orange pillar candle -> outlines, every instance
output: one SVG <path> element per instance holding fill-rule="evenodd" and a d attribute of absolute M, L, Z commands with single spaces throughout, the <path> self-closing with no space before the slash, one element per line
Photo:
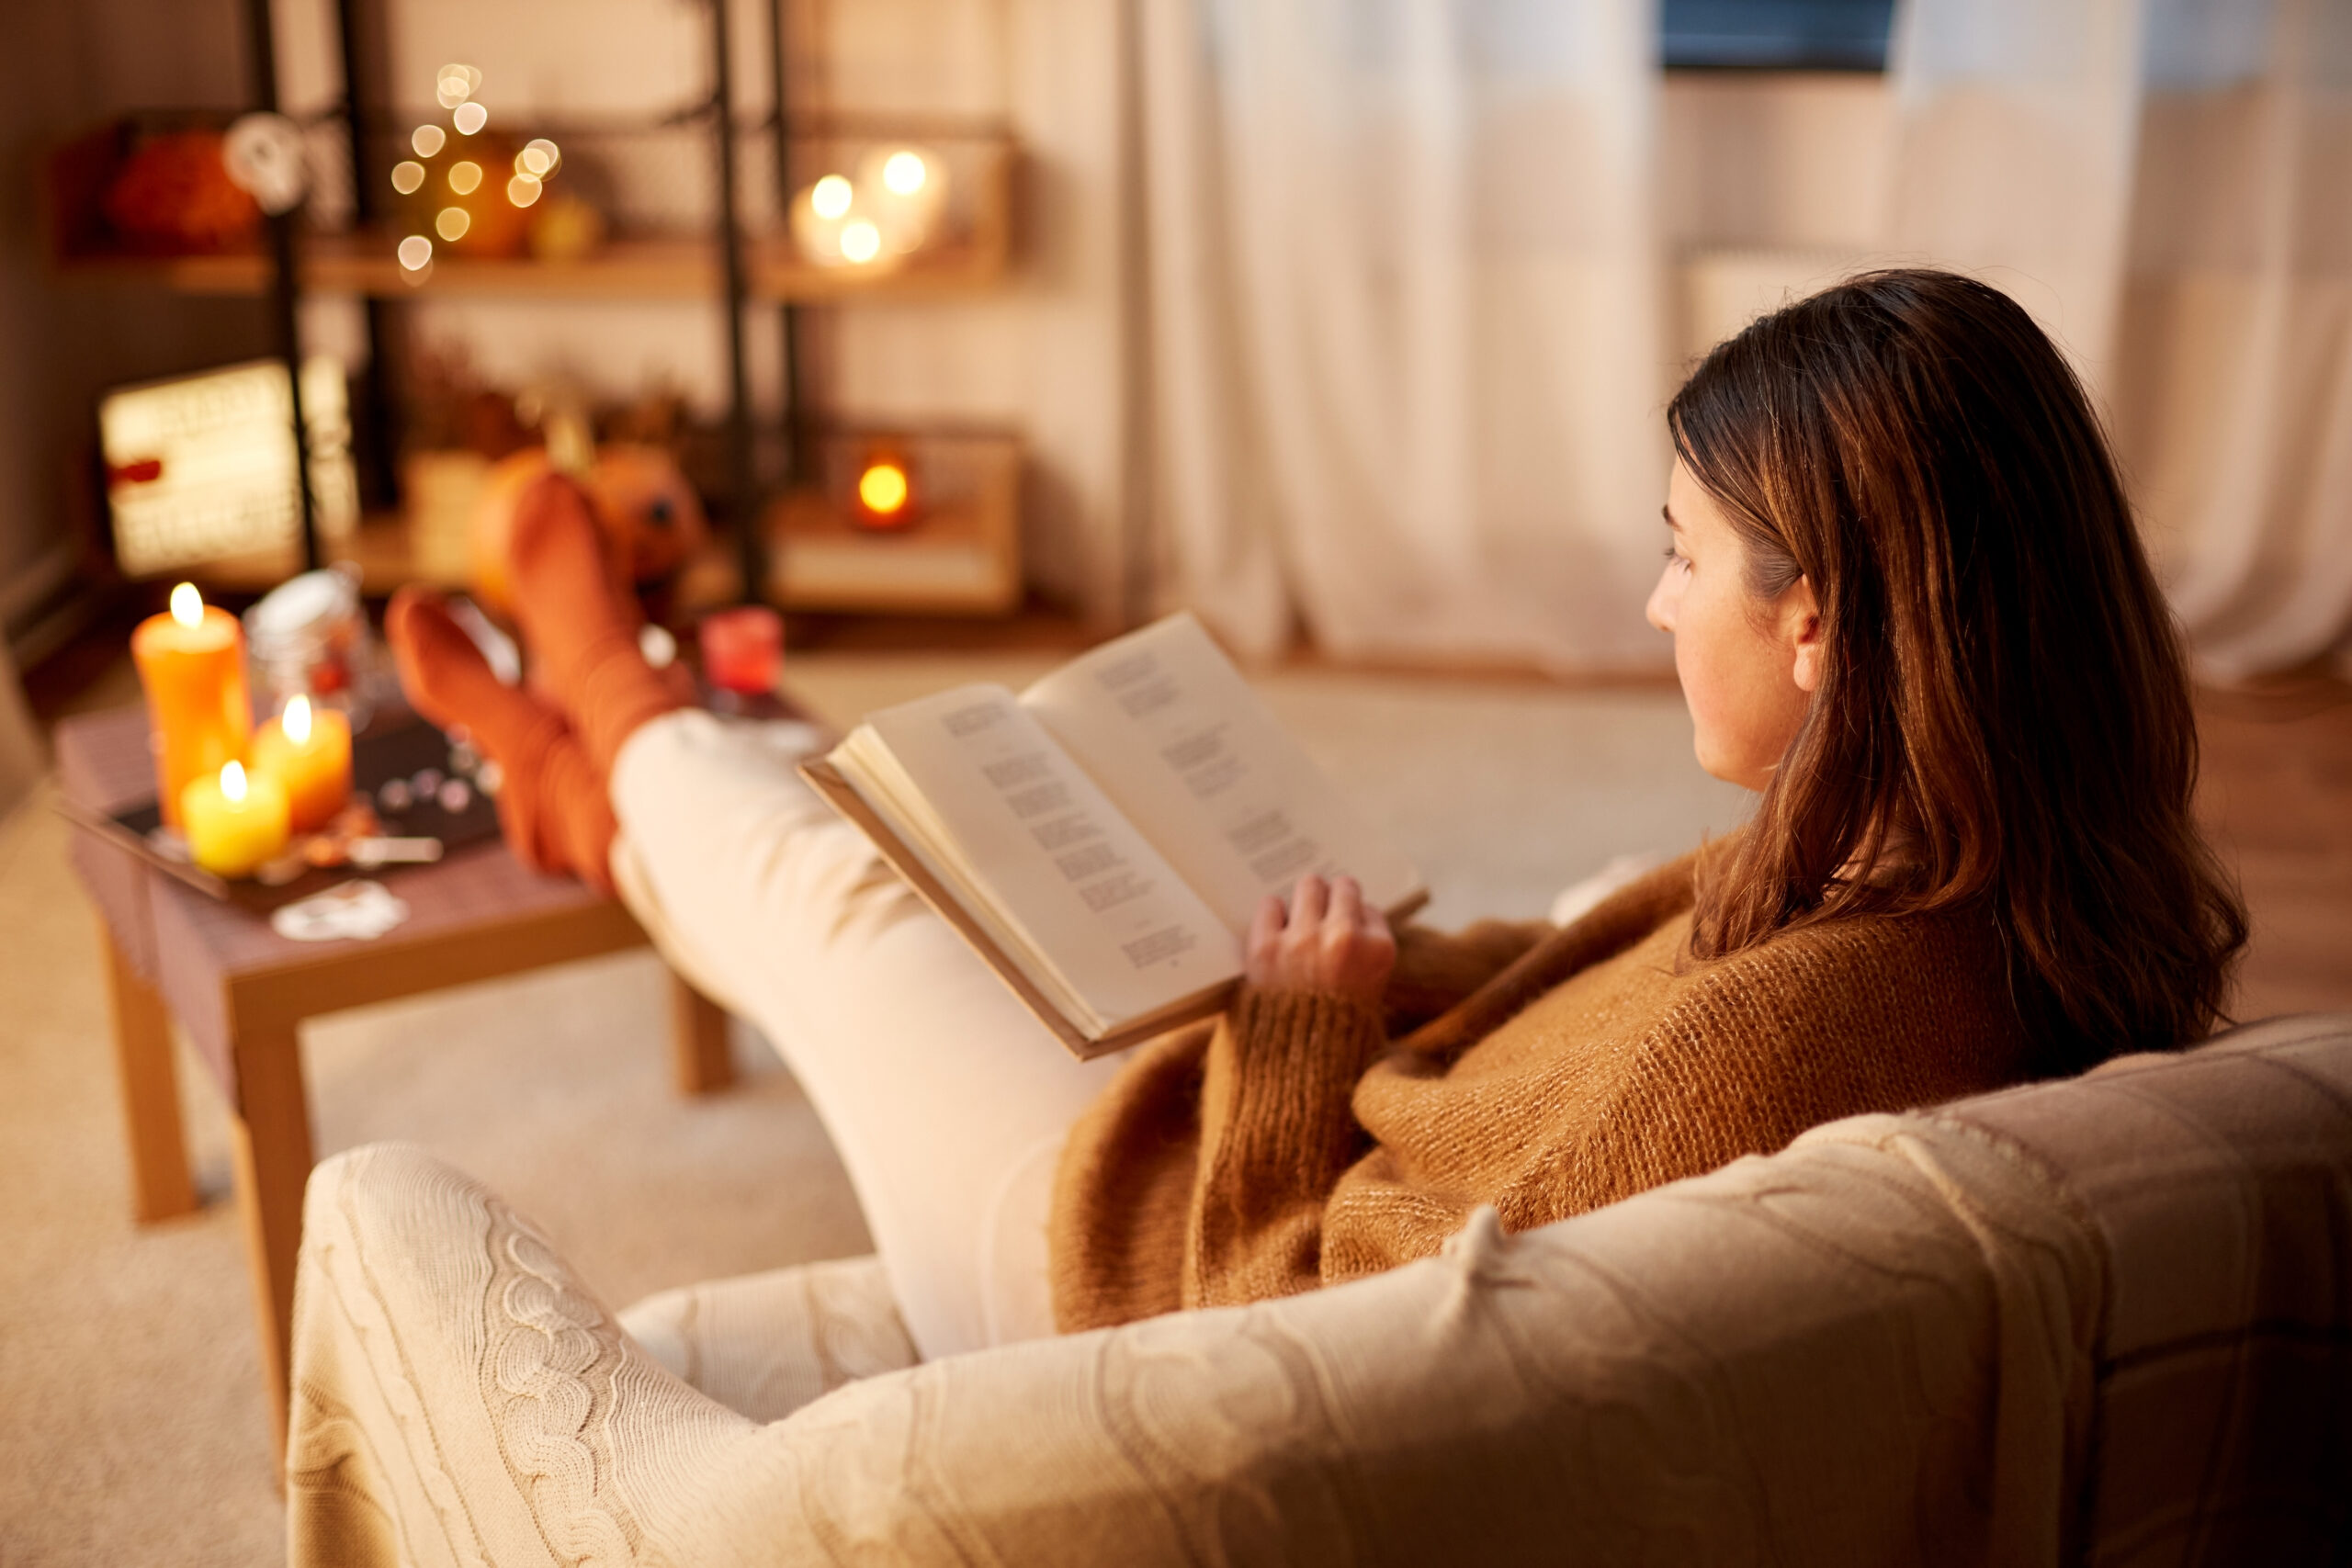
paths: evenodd
<path fill-rule="evenodd" d="M 347 716 L 333 708 L 313 709 L 307 696 L 296 695 L 277 720 L 266 724 L 254 734 L 251 751 L 254 774 L 276 780 L 289 802 L 291 828 L 294 832 L 311 832 L 325 826 L 344 808 L 350 795 L 352 771 L 352 737 Z"/>
<path fill-rule="evenodd" d="M 248 778 L 241 763 L 232 761 L 223 765 L 218 777 L 201 777 L 187 784 L 179 801 L 181 819 L 192 856 L 198 865 L 223 877 L 243 877 L 284 852 L 291 836 L 287 792 L 273 779 L 264 776 Z"/>
<path fill-rule="evenodd" d="M 149 617 L 135 629 L 130 646 L 146 696 L 157 769 L 159 803 L 164 821 L 178 825 L 181 797 L 190 781 L 213 778 L 226 761 L 242 759 L 251 724 L 241 629 L 235 617 L 217 608 L 205 606 L 193 584 L 182 583 L 173 591 L 169 613 Z"/>

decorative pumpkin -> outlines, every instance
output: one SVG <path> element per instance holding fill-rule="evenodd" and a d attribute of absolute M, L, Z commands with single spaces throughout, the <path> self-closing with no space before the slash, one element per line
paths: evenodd
<path fill-rule="evenodd" d="M 189 130 L 149 136 L 126 159 L 102 197 L 105 217 L 117 236 L 128 248 L 151 254 L 201 254 L 232 252 L 253 243 L 260 227 L 261 212 L 253 197 L 231 180 L 222 158 L 223 136 L 211 130 Z"/>
<path fill-rule="evenodd" d="M 700 500 L 669 452 L 658 446 L 622 443 L 599 447 L 583 484 L 606 542 L 615 575 L 643 589 L 662 583 L 676 574 L 709 537 Z M 553 470 L 544 448 L 533 447 L 514 454 L 493 466 L 478 505 L 471 537 L 471 573 L 474 596 L 489 610 L 503 616 L 512 614 L 510 544 L 517 506 L 533 485 Z"/>

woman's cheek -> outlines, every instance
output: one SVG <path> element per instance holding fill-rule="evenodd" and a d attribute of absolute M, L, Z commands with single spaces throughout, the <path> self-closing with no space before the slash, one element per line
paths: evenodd
<path fill-rule="evenodd" d="M 1759 681 L 1758 650 L 1742 621 L 1708 613 L 1715 607 L 1686 600 L 1678 631 L 1676 649 L 1678 671 L 1694 724 L 1694 750 L 1701 767 L 1713 776 L 1751 788 L 1761 788 L 1776 755 L 1767 755 L 1758 732 L 1771 727 L 1770 682 Z"/>

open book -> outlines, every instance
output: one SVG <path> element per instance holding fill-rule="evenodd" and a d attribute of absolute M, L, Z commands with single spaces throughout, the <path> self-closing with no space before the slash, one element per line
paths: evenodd
<path fill-rule="evenodd" d="M 1246 930 L 1262 896 L 1287 893 L 1300 874 L 1353 874 L 1369 902 L 1399 918 L 1427 897 L 1416 867 L 1350 807 L 1194 619 L 1182 613 L 1098 648 L 1015 695 L 999 685 L 967 685 L 874 713 L 825 759 L 803 764 L 804 776 L 851 819 L 1079 1056 L 1114 1050 L 1222 1009 L 1239 979 Z"/>

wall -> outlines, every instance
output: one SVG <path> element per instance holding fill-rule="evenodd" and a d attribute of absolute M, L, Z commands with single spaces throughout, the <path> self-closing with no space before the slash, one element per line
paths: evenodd
<path fill-rule="evenodd" d="M 1027 153 L 1018 189 L 1023 254 L 1008 288 L 970 303 L 873 306 L 823 313 L 812 344 L 831 407 L 851 419 L 973 421 L 1020 428 L 1034 451 L 1026 521 L 1035 577 L 1103 624 L 1116 617 L 1126 561 L 1128 373 L 1122 287 L 1121 6 L 1098 0 L 797 0 L 797 103 L 1004 120 Z M 40 147 L 128 107 L 238 105 L 245 96 L 239 0 L 55 0 L 0 7 L 0 51 L 12 78 L 0 107 L 0 614 L 36 599 L 74 566 L 74 497 L 84 490 L 92 400 L 103 387 L 255 355 L 268 341 L 258 305 L 60 286 L 45 276 L 33 227 L 31 171 Z M 1794 287 L 1838 269 L 1867 246 L 1883 195 L 1888 104 L 1877 77 L 1675 73 L 1663 93 L 1661 199 L 1669 242 L 1681 260 L 1681 344 L 1694 353 Z M 695 0 L 378 0 L 380 65 L 394 103 L 424 113 L 435 66 L 461 59 L 485 72 L 484 100 L 503 118 L 636 116 L 692 102 L 708 90 L 707 11 Z M 708 413 L 722 406 L 727 372 L 719 313 L 707 302 L 418 300 L 411 313 L 426 339 L 465 344 L 489 374 L 517 381 L 562 373 L 617 393 L 667 381 Z M 707 224 L 717 187 L 707 140 L 691 132 L 576 149 L 581 173 L 602 178 L 617 209 L 647 224 Z M 277 0 L 277 44 L 288 109 L 330 106 L 341 89 L 329 0 Z M 768 111 L 764 0 L 729 0 L 742 114 Z M 759 309 L 747 321 L 756 405 L 771 420 L 781 403 L 775 311 Z M 356 360 L 363 340 L 350 302 L 318 301 L 305 314 L 307 344 Z M 754 219 L 768 213 L 774 180 L 757 138 L 746 141 L 741 192 Z M 348 203 L 336 157 L 325 156 L 319 200 L 331 210 Z"/>
<path fill-rule="evenodd" d="M 1883 77 L 1850 73 L 1669 73 L 1662 96 L 1660 143 L 1661 221 L 1678 266 L 1678 333 L 1682 353 L 1694 357 L 1757 315 L 1827 280 L 1878 247 L 1892 167 L 1894 105 Z"/>
<path fill-rule="evenodd" d="M 165 300 L 142 294 L 62 285 L 48 273 L 37 217 L 38 171 L 44 150 L 124 109 L 141 106 L 229 107 L 244 93 L 237 0 L 54 0 L 0 8 L 0 619 L 21 634 L 81 562 L 96 395 L 109 386 L 253 357 L 264 351 L 268 339 L 260 308 L 248 300 Z"/>

